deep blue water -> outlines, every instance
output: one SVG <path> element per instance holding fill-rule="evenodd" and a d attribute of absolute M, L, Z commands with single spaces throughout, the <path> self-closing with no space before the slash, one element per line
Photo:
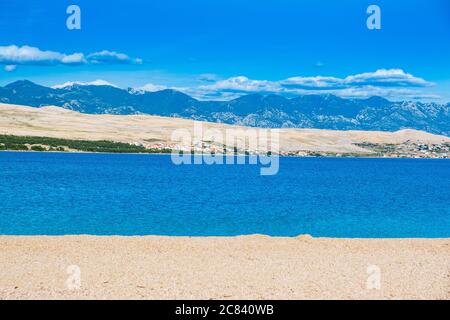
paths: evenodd
<path fill-rule="evenodd" d="M 155 155 L 127 155 L 56 153 L 24 153 L 0 152 L 0 234 L 33 235 L 89 234 L 104 235 L 236 235 L 256 233 L 283 236 L 293 236 L 306 233 L 316 236 L 341 237 L 450 237 L 450 160 L 321 158 L 281 158 L 279 174 L 272 176 L 260 176 L 259 167 L 254 165 L 173 165 L 169 156 Z"/>

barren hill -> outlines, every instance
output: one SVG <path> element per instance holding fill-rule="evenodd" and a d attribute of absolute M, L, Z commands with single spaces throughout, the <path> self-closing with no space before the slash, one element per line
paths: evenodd
<path fill-rule="evenodd" d="M 149 147 L 157 143 L 166 144 L 173 144 L 171 136 L 175 129 L 185 129 L 192 133 L 194 126 L 194 120 L 144 115 L 100 115 L 84 114 L 53 106 L 38 108 L 5 104 L 0 104 L 0 135 L 37 136 L 70 139 L 95 140 L 106 140 L 139 144 Z M 397 146 L 408 145 L 450 145 L 450 138 L 415 130 L 402 130 L 394 132 L 374 131 L 347 131 L 312 129 L 290 129 L 279 129 L 280 141 L 280 151 L 285 152 L 314 152 L 368 154 L 374 152 L 374 146 L 393 145 Z M 225 129 L 249 129 L 259 131 L 268 129 L 249 128 L 209 122 L 201 122 L 204 131 L 211 129 L 225 133 Z M 202 140 L 213 144 L 216 139 L 215 134 L 206 133 Z M 235 132 L 238 140 L 245 139 L 241 134 L 245 131 Z"/>

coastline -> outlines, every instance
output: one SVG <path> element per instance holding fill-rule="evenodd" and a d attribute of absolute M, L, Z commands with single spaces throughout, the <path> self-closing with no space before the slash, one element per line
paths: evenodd
<path fill-rule="evenodd" d="M 282 158 L 322 158 L 345 159 L 412 159 L 435 160 L 446 160 L 450 159 L 450 158 L 446 157 L 438 158 L 440 157 L 395 157 L 391 156 L 357 155 L 346 156 L 324 155 L 310 155 L 306 156 L 298 155 L 279 155 L 275 154 L 275 156 Z M 45 151 L 23 150 L 0 150 L 0 155 L 3 151 L 3 153 L 39 153 L 50 154 L 54 153 L 59 154 L 93 154 L 116 155 L 151 155 L 170 156 L 171 153 L 128 153 L 100 152 L 76 151 Z M 244 154 L 232 155 L 219 153 L 215 155 L 222 156 L 236 156 L 243 157 L 258 156 L 262 156 L 261 154 L 249 155 Z M 188 155 L 195 156 L 210 156 L 209 154 L 195 153 L 191 153 Z"/>
<path fill-rule="evenodd" d="M 450 238 L 422 239 L 372 239 L 316 238 L 306 235 L 291 238 L 256 235 L 229 237 L 116 236 L 0 236 L 0 299 L 450 299 Z M 80 267 L 80 288 L 68 289 L 68 283 L 73 271 L 70 266 Z M 374 276 L 379 279 L 379 289 L 366 287 Z"/>

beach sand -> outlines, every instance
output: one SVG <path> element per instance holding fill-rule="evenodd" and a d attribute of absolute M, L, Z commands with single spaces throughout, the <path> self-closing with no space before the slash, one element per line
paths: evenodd
<path fill-rule="evenodd" d="M 283 238 L 254 235 L 235 237 L 161 237 L 157 236 L 131 237 L 66 236 L 62 237 L 0 237 L 0 299 L 412 299 L 450 299 L 450 239 L 342 239 L 301 237 Z"/>

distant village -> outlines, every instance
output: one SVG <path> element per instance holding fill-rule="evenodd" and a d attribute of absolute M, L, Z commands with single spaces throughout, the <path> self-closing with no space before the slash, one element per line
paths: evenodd
<path fill-rule="evenodd" d="M 450 143 L 434 144 L 429 144 L 409 142 L 402 144 L 372 144 L 368 143 L 360 144 L 358 145 L 362 147 L 371 150 L 381 157 L 402 158 L 450 158 Z"/>
<path fill-rule="evenodd" d="M 326 152 L 307 150 L 273 152 L 282 156 L 317 157 L 378 157 L 401 158 L 450 158 L 450 143 L 434 144 L 420 144 L 412 142 L 401 144 L 384 144 L 362 143 L 356 145 L 367 150 L 367 153 L 340 153 Z M 271 154 L 272 152 L 268 152 L 262 150 L 250 149 L 245 150 L 234 147 L 220 146 L 207 142 L 200 142 L 189 146 L 185 146 L 173 143 L 157 143 L 146 147 L 156 151 L 160 150 L 163 154 L 169 151 L 177 151 L 181 153 L 210 154 L 228 154 L 251 155 Z"/>
<path fill-rule="evenodd" d="M 375 157 L 398 158 L 450 158 L 450 142 L 436 143 L 420 143 L 413 141 L 409 141 L 399 144 L 355 143 L 355 152 L 342 153 L 298 148 L 287 151 L 282 148 L 278 150 L 271 150 L 264 146 L 245 146 L 229 146 L 210 141 L 200 141 L 187 145 L 154 141 L 150 142 L 135 141 L 131 143 L 108 141 L 75 140 L 45 137 L 0 135 L 0 151 L 17 151 L 86 152 L 121 153 L 167 153 L 199 154 L 210 155 L 214 154 L 239 155 L 272 155 L 306 157 Z"/>

